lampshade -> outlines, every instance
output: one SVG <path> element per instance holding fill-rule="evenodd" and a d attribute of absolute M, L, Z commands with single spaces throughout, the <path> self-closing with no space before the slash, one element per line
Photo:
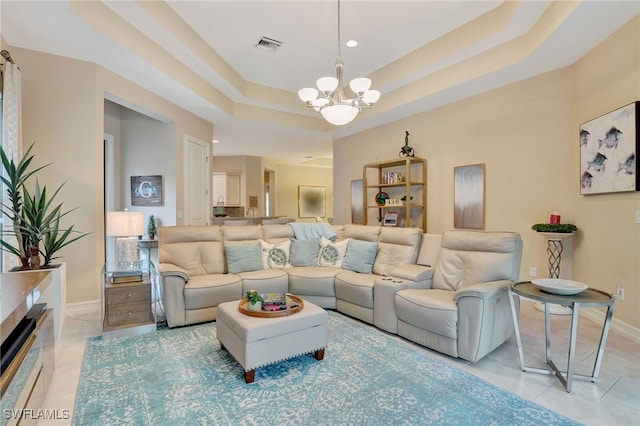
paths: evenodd
<path fill-rule="evenodd" d="M 106 235 L 116 237 L 116 261 L 118 264 L 118 268 L 129 268 L 136 267 L 138 260 L 137 236 L 143 235 L 144 231 L 144 212 L 117 211 L 107 212 Z"/>
<path fill-rule="evenodd" d="M 108 236 L 123 237 L 143 235 L 144 233 L 144 212 L 120 211 L 111 211 L 107 213 L 107 227 L 106 231 Z"/>
<path fill-rule="evenodd" d="M 336 125 L 342 125 L 346 124 L 350 122 L 356 117 L 360 110 L 356 106 L 340 104 L 325 107 L 320 110 L 321 115 L 330 123 Z"/>

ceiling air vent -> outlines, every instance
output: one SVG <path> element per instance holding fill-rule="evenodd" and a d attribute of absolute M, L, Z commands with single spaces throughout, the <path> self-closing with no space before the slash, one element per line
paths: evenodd
<path fill-rule="evenodd" d="M 273 39 L 268 37 L 262 36 L 258 42 L 253 46 L 262 50 L 268 51 L 273 53 L 276 52 L 283 43 L 283 42 Z"/>

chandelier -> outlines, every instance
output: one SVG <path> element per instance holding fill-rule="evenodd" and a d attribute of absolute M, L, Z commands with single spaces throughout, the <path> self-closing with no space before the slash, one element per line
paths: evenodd
<path fill-rule="evenodd" d="M 336 71 L 336 77 L 321 77 L 316 82 L 317 88 L 303 88 L 298 91 L 299 98 L 308 106 L 319 112 L 329 123 L 336 125 L 344 125 L 352 121 L 362 109 L 371 109 L 373 105 L 380 97 L 380 92 L 376 90 L 370 90 L 371 82 L 370 78 L 356 78 L 350 81 L 349 86 L 357 97 L 348 99 L 343 90 L 343 63 L 341 57 L 340 12 L 340 0 L 337 1 L 337 14 L 338 54 L 335 65 Z"/>

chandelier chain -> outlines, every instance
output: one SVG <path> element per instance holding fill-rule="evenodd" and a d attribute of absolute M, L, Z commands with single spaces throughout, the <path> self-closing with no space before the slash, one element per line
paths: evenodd
<path fill-rule="evenodd" d="M 340 23 L 341 19 L 340 12 L 340 0 L 338 0 L 337 5 L 337 16 L 338 20 L 337 25 L 338 39 L 337 37 L 338 43 L 338 57 L 341 62 L 341 27 Z"/>

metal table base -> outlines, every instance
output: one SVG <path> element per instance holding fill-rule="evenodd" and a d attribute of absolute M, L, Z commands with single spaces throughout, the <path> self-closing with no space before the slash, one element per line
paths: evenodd
<path fill-rule="evenodd" d="M 615 304 L 615 297 L 601 291 L 590 288 L 579 294 L 569 296 L 544 293 L 536 286 L 528 281 L 513 285 L 509 290 L 509 296 L 516 337 L 521 368 L 522 372 L 531 372 L 549 375 L 555 375 L 568 393 L 571 392 L 573 379 L 587 380 L 596 383 L 599 374 L 607 338 L 609 332 Z M 520 296 L 526 297 L 544 303 L 545 307 L 545 355 L 548 368 L 546 369 L 526 366 L 520 332 L 518 315 L 514 298 Z M 574 369 L 579 312 L 581 306 L 607 306 L 607 312 L 603 326 L 596 358 L 591 376 L 575 374 Z M 550 304 L 560 304 L 571 307 L 572 313 L 569 347 L 566 372 L 559 369 L 551 358 L 551 329 Z"/>

